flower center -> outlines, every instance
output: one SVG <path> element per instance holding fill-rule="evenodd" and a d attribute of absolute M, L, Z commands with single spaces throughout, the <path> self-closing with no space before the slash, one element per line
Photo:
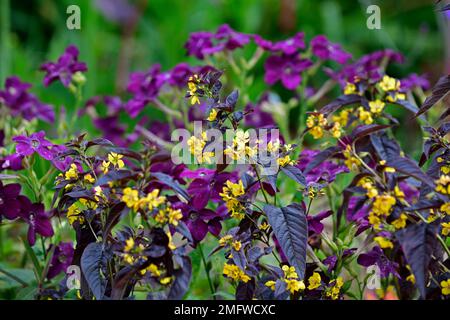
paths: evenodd
<path fill-rule="evenodd" d="M 40 142 L 38 140 L 34 139 L 31 141 L 31 144 L 33 148 L 37 148 L 39 146 Z"/>
<path fill-rule="evenodd" d="M 194 212 L 191 212 L 189 216 L 191 220 L 196 220 L 198 217 L 199 216 L 198 213 Z"/>

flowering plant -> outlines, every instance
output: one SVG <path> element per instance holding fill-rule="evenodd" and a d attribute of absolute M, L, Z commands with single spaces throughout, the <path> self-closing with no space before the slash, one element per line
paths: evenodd
<path fill-rule="evenodd" d="M 434 110 L 450 89 L 450 76 L 441 78 L 426 99 L 424 93 L 430 86 L 426 78 L 414 74 L 400 81 L 385 72 L 390 63 L 403 63 L 403 55 L 390 50 L 377 51 L 357 59 L 321 34 L 307 41 L 303 32 L 276 43 L 257 35 L 243 34 L 224 24 L 215 32 L 193 32 L 185 45 L 188 54 L 203 62 L 195 67 L 183 62 L 165 72 L 156 64 L 146 71 L 131 73 L 126 96 L 95 96 L 85 100 L 82 93 L 88 67 L 78 60 L 78 48 L 70 45 L 56 62 L 42 64 L 45 87 L 60 81 L 73 95 L 77 110 L 69 117 L 40 101 L 18 77 L 9 77 L 0 93 L 0 146 L 0 220 L 8 235 L 22 225 L 28 226 L 27 237 L 20 237 L 35 274 L 27 281 L 0 266 L 0 271 L 32 293 L 32 298 L 129 299 L 189 299 L 205 279 L 209 292 L 205 298 L 268 299 L 358 299 L 395 297 L 399 299 L 447 299 L 450 295 L 450 165 L 448 109 L 434 122 L 424 116 L 434 106 Z M 418 163 L 404 153 L 392 131 L 402 123 L 394 116 L 400 107 L 407 110 L 424 131 L 423 153 Z M 255 101 L 248 90 L 262 65 L 267 89 Z M 95 137 L 74 126 L 76 118 L 88 115 L 103 137 Z M 166 121 L 156 121 L 142 115 L 148 107 L 160 111 Z M 57 124 L 53 131 L 38 131 L 40 121 Z M 119 120 L 123 117 L 140 118 L 128 127 Z M 280 89 L 291 97 L 286 103 L 274 92 Z M 68 269 L 74 266 L 80 271 L 73 274 Z"/>

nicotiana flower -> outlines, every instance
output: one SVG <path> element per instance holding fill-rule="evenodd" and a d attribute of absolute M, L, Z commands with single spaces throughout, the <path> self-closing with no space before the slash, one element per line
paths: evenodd
<path fill-rule="evenodd" d="M 328 40 L 324 35 L 319 35 L 311 40 L 311 45 L 313 54 L 319 58 L 323 60 L 333 60 L 341 64 L 345 64 L 352 56 L 347 52 L 343 50 L 339 44 L 333 43 Z"/>
<path fill-rule="evenodd" d="M 324 161 L 320 165 L 309 171 L 305 175 L 307 183 L 315 183 L 324 182 L 329 183 L 333 182 L 338 174 L 343 173 L 349 172 L 348 168 L 344 165 L 340 165 L 335 163 L 331 161 Z M 301 153 L 298 159 L 296 166 L 303 172 L 311 161 L 321 150 L 316 150 L 304 149 Z"/>
<path fill-rule="evenodd" d="M 12 141 L 16 142 L 16 153 L 23 156 L 29 156 L 36 152 L 43 158 L 47 160 L 52 160 L 54 156 L 53 152 L 49 149 L 54 145 L 51 142 L 45 139 L 45 131 L 39 131 L 41 132 L 34 133 L 29 136 L 21 135 L 13 137 Z"/>
<path fill-rule="evenodd" d="M 412 74 L 411 74 L 407 77 L 400 80 L 401 85 L 400 86 L 400 91 L 404 92 L 409 91 L 415 88 L 420 88 L 423 90 L 428 90 L 430 87 L 430 83 L 426 77 L 422 75 L 418 75 L 414 73 Z"/>
<path fill-rule="evenodd" d="M 32 204 L 28 198 L 21 198 L 21 210 L 20 214 L 21 218 L 25 220 L 29 224 L 28 235 L 28 241 L 31 246 L 35 245 L 36 239 L 36 234 L 39 234 L 44 237 L 50 237 L 54 234 L 50 219 L 50 215 L 45 211 L 43 204 L 37 203 Z"/>
<path fill-rule="evenodd" d="M 5 170 L 9 170 L 18 171 L 23 169 L 22 161 L 24 156 L 17 154 L 6 155 L 5 157 L 0 159 L 0 171 Z"/>
<path fill-rule="evenodd" d="M 0 221 L 2 216 L 10 220 L 12 220 L 18 217 L 20 213 L 21 207 L 21 203 L 20 199 L 24 196 L 20 196 L 21 186 L 18 184 L 13 184 L 3 185 L 2 181 L 0 181 Z"/>
<path fill-rule="evenodd" d="M 195 32 L 190 34 L 190 36 L 184 47 L 186 48 L 188 55 L 192 55 L 199 59 L 204 59 L 205 55 L 204 51 L 213 47 L 213 43 L 212 40 L 213 34 L 209 32 Z"/>
<path fill-rule="evenodd" d="M 194 180 L 190 184 L 187 190 L 192 199 L 192 203 L 193 207 L 200 209 L 204 208 L 207 204 L 209 200 L 215 201 L 216 202 L 221 200 L 220 194 L 227 180 L 233 181 L 237 180 L 237 173 L 217 172 L 215 170 L 205 169 L 200 169 L 192 171 L 186 169 L 181 173 L 181 177 L 188 177 L 186 178 L 194 177 Z"/>
<path fill-rule="evenodd" d="M 256 104 L 249 103 L 245 109 L 246 115 L 244 118 L 244 124 L 249 127 L 254 128 L 260 128 L 275 127 L 275 121 L 273 118 L 272 114 L 263 110 L 263 104 L 269 100 L 269 95 L 265 94 Z"/>
<path fill-rule="evenodd" d="M 50 123 L 54 121 L 55 116 L 53 107 L 38 100 L 36 96 L 28 92 L 32 85 L 21 81 L 18 77 L 13 76 L 6 79 L 5 84 L 5 89 L 0 91 L 0 104 L 4 104 L 10 111 L 13 116 L 21 116 L 25 119 L 30 121 L 37 118 Z"/>
<path fill-rule="evenodd" d="M 301 73 L 307 69 L 313 64 L 311 60 L 299 58 L 297 55 L 289 55 L 284 54 L 280 55 L 273 55 L 269 57 L 266 61 L 264 65 L 265 71 L 264 79 L 266 83 L 273 86 L 276 82 L 281 81 L 284 87 L 288 89 L 293 90 L 300 85 L 302 78 Z"/>
<path fill-rule="evenodd" d="M 58 58 L 57 62 L 48 62 L 43 64 L 39 69 L 46 72 L 44 79 L 44 85 L 47 86 L 53 82 L 59 79 L 64 86 L 67 87 L 72 83 L 73 77 L 77 72 L 83 72 L 87 71 L 87 65 L 83 62 L 78 61 L 79 50 L 73 45 L 69 45 L 65 50 L 63 54 Z"/>
<path fill-rule="evenodd" d="M 73 244 L 70 242 L 60 242 L 55 248 L 47 275 L 47 279 L 52 279 L 62 272 L 66 272 L 67 269 L 72 263 L 74 252 Z"/>
<path fill-rule="evenodd" d="M 305 48 L 304 36 L 304 32 L 299 32 L 291 38 L 282 41 L 274 42 L 264 39 L 258 35 L 254 35 L 254 40 L 257 45 L 265 50 L 273 52 L 281 52 L 287 55 L 291 55 L 298 52 L 300 50 Z"/>
<path fill-rule="evenodd" d="M 344 66 L 341 70 L 336 72 L 330 69 L 325 69 L 325 72 L 333 79 L 337 80 L 343 88 L 348 83 L 354 83 L 360 79 L 364 79 L 374 83 L 380 81 L 383 75 L 382 65 L 391 62 L 403 63 L 404 57 L 399 53 L 389 49 L 384 50 L 376 51 L 370 54 L 365 55 L 355 62 Z"/>
<path fill-rule="evenodd" d="M 382 249 L 376 245 L 372 250 L 366 253 L 359 256 L 357 260 L 358 264 L 367 267 L 373 265 L 375 265 L 379 267 L 382 277 L 388 277 L 390 273 L 399 278 L 400 277 L 397 271 L 398 267 L 398 264 L 389 260 L 384 254 Z"/>
<path fill-rule="evenodd" d="M 202 59 L 206 56 L 225 50 L 231 51 L 242 47 L 248 43 L 250 39 L 250 35 L 234 31 L 229 25 L 225 24 L 220 26 L 219 27 L 215 34 L 208 32 L 199 32 L 191 33 L 189 38 L 185 45 L 188 55 L 196 56 L 198 59 Z"/>
<path fill-rule="evenodd" d="M 159 64 L 155 64 L 146 72 L 135 72 L 130 75 L 130 80 L 127 89 L 134 97 L 125 104 L 125 108 L 131 117 L 136 117 L 143 108 L 150 102 L 154 101 L 158 96 L 159 92 L 165 81 L 164 76 L 160 73 L 161 68 Z"/>
<path fill-rule="evenodd" d="M 227 214 L 227 210 L 225 206 L 220 206 L 214 211 L 210 209 L 205 208 L 198 210 L 189 204 L 177 203 L 172 206 L 177 209 L 181 209 L 183 216 L 183 220 L 186 224 L 195 242 L 199 242 L 203 240 L 209 232 L 215 236 L 219 235 L 222 228 L 221 222 Z"/>

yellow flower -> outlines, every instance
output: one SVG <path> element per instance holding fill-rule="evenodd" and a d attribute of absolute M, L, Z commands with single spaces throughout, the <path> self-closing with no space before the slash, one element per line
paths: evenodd
<path fill-rule="evenodd" d="M 80 198 L 79 201 L 80 203 L 89 209 L 96 209 L 98 205 L 97 204 L 95 201 L 87 200 L 89 199 Z"/>
<path fill-rule="evenodd" d="M 449 236 L 450 232 L 450 222 L 443 222 L 442 224 L 441 222 L 442 230 L 442 234 L 445 236 Z"/>
<path fill-rule="evenodd" d="M 224 246 L 228 244 L 232 241 L 233 237 L 232 235 L 225 235 L 225 236 L 219 239 L 219 244 L 220 246 Z"/>
<path fill-rule="evenodd" d="M 116 167 L 119 168 L 119 169 L 124 167 L 124 163 L 123 160 L 121 160 L 123 157 L 123 155 L 112 152 L 109 154 L 108 155 L 108 161 Z"/>
<path fill-rule="evenodd" d="M 81 213 L 81 212 L 76 203 L 74 203 L 69 207 L 66 215 L 70 224 L 71 224 L 72 226 L 75 221 L 79 221 L 80 225 L 84 223 L 84 217 Z"/>
<path fill-rule="evenodd" d="M 131 252 L 135 245 L 135 242 L 133 238 L 131 237 L 129 238 L 125 241 L 125 245 L 124 250 L 126 252 Z"/>
<path fill-rule="evenodd" d="M 78 178 L 78 169 L 76 165 L 72 163 L 69 170 L 65 172 L 65 179 L 68 180 L 73 180 Z"/>
<path fill-rule="evenodd" d="M 294 266 L 288 267 L 290 266 L 284 265 L 283 265 L 282 269 L 284 273 L 286 279 L 294 278 L 292 279 L 298 279 L 298 275 Z"/>
<path fill-rule="evenodd" d="M 104 161 L 103 161 L 101 165 L 101 168 L 104 174 L 107 174 L 109 170 L 110 162 Z"/>
<path fill-rule="evenodd" d="M 441 204 L 440 211 L 441 211 L 447 214 L 448 215 L 450 215 L 450 202 L 448 202 L 446 203 L 442 205 Z"/>
<path fill-rule="evenodd" d="M 389 95 L 387 97 L 387 101 L 392 102 L 394 102 L 398 100 L 404 100 L 406 99 L 406 95 L 404 93 L 400 93 L 396 92 L 393 96 Z"/>
<path fill-rule="evenodd" d="M 370 111 L 375 114 L 379 114 L 383 111 L 385 104 L 385 103 L 378 99 L 377 100 L 369 102 Z"/>
<path fill-rule="evenodd" d="M 143 207 L 147 206 L 149 211 L 151 211 L 163 204 L 166 200 L 166 196 L 159 196 L 160 189 L 155 189 L 148 193 L 146 197 L 140 199 L 140 206 Z"/>
<path fill-rule="evenodd" d="M 356 84 L 351 83 L 347 83 L 345 87 L 344 88 L 344 94 L 347 95 L 354 94 L 356 93 L 356 89 L 357 89 L 355 85 Z"/>
<path fill-rule="evenodd" d="M 86 174 L 84 177 L 84 181 L 85 181 L 92 184 L 96 181 L 95 180 L 90 174 Z"/>
<path fill-rule="evenodd" d="M 391 224 L 397 229 L 402 229 L 406 226 L 407 216 L 406 214 L 402 213 L 399 218 L 393 221 L 392 222 Z"/>
<path fill-rule="evenodd" d="M 275 286 L 276 282 L 272 280 L 270 280 L 266 282 L 265 285 L 267 287 L 268 287 L 273 291 L 275 291 Z"/>
<path fill-rule="evenodd" d="M 344 162 L 345 165 L 351 170 L 357 170 L 358 168 L 361 164 L 360 160 L 352 155 L 352 150 L 350 145 L 348 145 L 347 144 L 346 149 L 343 153 L 343 154 L 346 159 Z"/>
<path fill-rule="evenodd" d="M 450 279 L 448 279 L 444 281 L 441 281 L 440 286 L 441 284 L 442 290 L 442 294 L 445 295 L 450 295 Z"/>
<path fill-rule="evenodd" d="M 216 120 L 217 116 L 218 113 L 216 109 L 212 109 L 207 119 L 208 121 L 212 121 L 211 122 Z"/>
<path fill-rule="evenodd" d="M 238 183 L 233 183 L 232 181 L 228 180 L 226 182 L 226 186 L 223 187 L 222 193 L 219 194 L 223 199 L 225 201 L 229 200 L 231 198 L 235 198 L 245 194 L 245 192 L 242 180 L 241 181 L 240 179 Z"/>
<path fill-rule="evenodd" d="M 168 219 L 169 223 L 175 226 L 178 226 L 179 222 L 183 217 L 183 213 L 182 215 L 180 208 L 175 210 L 171 208 L 168 208 Z"/>
<path fill-rule="evenodd" d="M 379 83 L 380 86 L 383 91 L 398 91 L 400 88 L 400 81 L 394 78 L 385 75 L 381 81 Z"/>
<path fill-rule="evenodd" d="M 259 229 L 264 231 L 268 229 L 269 228 L 269 224 L 268 224 L 264 221 L 259 227 Z"/>
<path fill-rule="evenodd" d="M 235 251 L 239 251 L 241 249 L 242 245 L 240 241 L 238 241 L 236 240 L 232 242 L 232 246 Z"/>
<path fill-rule="evenodd" d="M 338 277 L 334 280 L 330 281 L 329 285 L 334 284 L 326 293 L 327 296 L 334 300 L 336 300 L 339 298 L 339 294 L 342 287 L 344 283 L 342 277 Z"/>
<path fill-rule="evenodd" d="M 368 125 L 373 123 L 373 119 L 372 116 L 370 112 L 366 110 L 365 110 L 362 106 L 357 109 L 358 110 L 358 114 L 359 120 Z"/>
<path fill-rule="evenodd" d="M 200 104 L 200 101 L 198 96 L 193 95 L 191 98 L 191 103 L 192 105 L 199 104 Z"/>
<path fill-rule="evenodd" d="M 287 287 L 286 287 L 288 291 L 292 294 L 300 290 L 304 290 L 305 289 L 305 285 L 303 281 L 295 280 L 297 279 L 288 279 L 286 280 L 285 280 Z"/>
<path fill-rule="evenodd" d="M 314 272 L 312 276 L 308 278 L 309 283 L 308 288 L 309 290 L 313 290 L 316 289 L 321 286 L 321 277 L 319 273 L 315 272 Z"/>
<path fill-rule="evenodd" d="M 166 234 L 168 238 L 169 242 L 168 240 L 168 245 L 169 249 L 174 250 L 176 249 L 176 247 L 172 240 L 172 236 L 170 232 L 168 232 L 170 231 L 166 232 Z"/>
<path fill-rule="evenodd" d="M 385 238 L 381 236 L 378 236 L 374 238 L 374 242 L 375 240 L 379 245 L 380 247 L 384 249 L 389 248 L 393 249 L 393 244 L 390 240 Z"/>
<path fill-rule="evenodd" d="M 280 146 L 280 141 L 277 139 L 273 141 L 269 141 L 267 145 L 267 151 L 272 152 L 270 153 L 277 152 L 279 150 Z"/>
<path fill-rule="evenodd" d="M 123 190 L 123 195 L 121 199 L 129 208 L 137 208 L 135 207 L 139 204 L 139 200 L 138 191 L 136 190 L 134 190 L 128 187 Z"/>
<path fill-rule="evenodd" d="M 442 175 L 439 179 L 434 182 L 437 184 L 437 185 L 435 189 L 438 192 L 444 194 L 449 194 L 450 192 L 450 176 L 446 175 Z"/>
<path fill-rule="evenodd" d="M 284 156 L 286 157 L 278 158 L 277 160 L 277 164 L 282 167 L 285 167 L 287 165 L 295 165 L 295 160 L 292 160 L 289 155 Z"/>
<path fill-rule="evenodd" d="M 411 274 L 407 276 L 406 279 L 408 281 L 413 284 L 414 284 L 416 283 L 414 274 Z"/>
<path fill-rule="evenodd" d="M 328 122 L 324 115 L 319 113 L 320 114 L 312 114 L 308 116 L 306 123 L 307 127 L 310 129 L 309 131 L 314 138 L 314 139 L 318 139 L 322 137 L 323 137 L 323 129 L 327 124 Z"/>
<path fill-rule="evenodd" d="M 158 212 L 155 216 L 155 221 L 160 224 L 165 224 L 167 222 L 167 218 L 166 213 L 164 209 L 162 209 L 158 211 Z"/>
<path fill-rule="evenodd" d="M 165 277 L 161 279 L 160 278 L 160 283 L 164 285 L 165 285 L 169 284 L 172 280 L 172 277 Z"/>
<path fill-rule="evenodd" d="M 228 263 L 224 264 L 223 273 L 226 276 L 236 281 L 241 281 L 245 283 L 247 283 L 251 278 L 242 270 L 237 266 L 233 264 L 226 264 Z"/>
<path fill-rule="evenodd" d="M 392 208 L 396 203 L 396 199 L 392 196 L 386 193 L 383 194 L 378 196 L 377 196 L 373 204 L 372 210 L 373 210 L 375 214 L 388 216 L 389 215 Z"/>
<path fill-rule="evenodd" d="M 337 139 L 341 137 L 342 133 L 341 124 L 339 122 L 335 122 L 333 126 L 330 131 L 331 131 L 333 137 Z"/>
<path fill-rule="evenodd" d="M 338 115 L 334 115 L 333 114 L 332 119 L 334 122 L 338 122 L 341 126 L 341 127 L 345 127 L 347 125 L 349 118 L 350 113 L 354 110 L 352 109 L 345 109 L 341 111 L 340 111 Z"/>

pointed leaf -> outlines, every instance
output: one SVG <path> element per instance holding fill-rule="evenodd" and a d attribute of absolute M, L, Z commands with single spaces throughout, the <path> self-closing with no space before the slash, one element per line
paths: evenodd
<path fill-rule="evenodd" d="M 270 205 L 266 205 L 264 209 L 270 224 L 279 243 L 290 264 L 295 267 L 300 278 L 303 279 L 306 265 L 306 257 L 307 235 L 308 231 L 307 220 L 303 207 L 297 203 L 293 203 L 286 207 L 281 208 Z"/>

